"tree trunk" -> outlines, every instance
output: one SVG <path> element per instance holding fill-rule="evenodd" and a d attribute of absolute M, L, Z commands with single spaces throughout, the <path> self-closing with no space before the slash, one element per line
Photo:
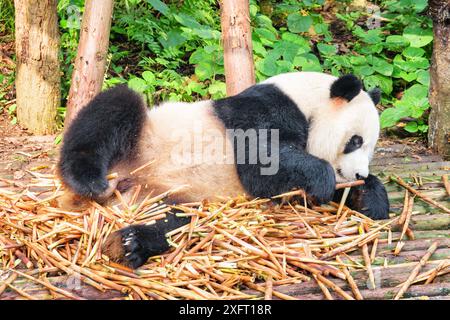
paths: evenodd
<path fill-rule="evenodd" d="M 105 74 L 112 14 L 113 8 L 113 0 L 104 0 L 100 1 L 90 0 L 86 0 L 85 8 L 83 16 L 78 49 L 69 93 L 65 123 L 66 129 L 70 122 L 85 105 L 97 94 L 101 91 L 104 75 Z"/>
<path fill-rule="evenodd" d="M 429 14 L 433 21 L 434 39 L 432 62 L 430 72 L 431 79 L 430 90 L 430 103 L 432 108 L 429 119 L 429 130 L 428 134 L 429 144 L 432 148 L 446 159 L 450 159 L 450 62 L 450 0 L 429 0 Z"/>
<path fill-rule="evenodd" d="M 56 124 L 57 108 L 60 104 L 60 77 L 58 51 L 59 53 L 59 35 L 57 11 L 57 0 L 43 0 L 39 1 L 29 0 L 15 0 L 15 12 L 17 69 L 16 78 L 17 118 L 19 123 L 36 135 L 51 134 L 56 131 Z"/>
<path fill-rule="evenodd" d="M 249 4 L 249 0 L 222 0 L 221 5 L 222 12 L 221 17 L 222 38 L 224 50 L 224 61 L 227 95 L 234 95 L 240 92 L 254 84 L 255 80 L 253 56 L 251 30 L 250 25 Z"/>

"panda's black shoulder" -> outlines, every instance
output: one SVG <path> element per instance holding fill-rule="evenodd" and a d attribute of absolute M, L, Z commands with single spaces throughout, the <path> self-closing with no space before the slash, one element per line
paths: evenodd
<path fill-rule="evenodd" d="M 303 140 L 305 143 L 307 138 L 308 124 L 307 119 L 297 104 L 286 94 L 274 84 L 257 84 L 236 95 L 214 101 L 213 105 L 215 114 L 224 124 L 227 129 L 279 129 L 281 138 L 288 136 L 290 133 L 295 134 L 295 141 Z"/>

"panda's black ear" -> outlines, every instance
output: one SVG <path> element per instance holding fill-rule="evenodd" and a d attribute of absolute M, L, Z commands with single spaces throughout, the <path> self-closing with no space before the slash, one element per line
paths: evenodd
<path fill-rule="evenodd" d="M 341 76 L 341 77 L 334 81 L 330 89 L 330 98 L 343 98 L 349 102 L 355 97 L 359 94 L 362 88 L 362 84 L 360 80 L 355 76 L 351 74 Z"/>
<path fill-rule="evenodd" d="M 380 102 L 381 98 L 381 92 L 379 88 L 375 88 L 367 92 L 370 97 L 375 105 L 376 105 Z"/>

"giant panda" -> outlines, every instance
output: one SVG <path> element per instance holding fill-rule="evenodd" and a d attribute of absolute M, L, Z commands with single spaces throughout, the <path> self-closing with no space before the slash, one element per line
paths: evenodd
<path fill-rule="evenodd" d="M 379 134 L 379 118 L 375 106 L 380 100 L 380 90 L 364 91 L 361 81 L 351 74 L 338 77 L 318 72 L 295 72 L 277 75 L 255 85 L 236 95 L 222 99 L 201 101 L 192 103 L 168 102 L 148 109 L 140 96 L 125 85 L 120 85 L 100 93 L 81 110 L 65 133 L 58 166 L 59 177 L 71 193 L 82 199 L 92 199 L 102 202 L 109 201 L 116 188 L 126 195 L 131 186 L 139 184 L 156 194 L 175 188 L 180 190 L 168 196 L 165 203 L 172 204 L 248 194 L 252 197 L 270 197 L 298 188 L 304 189 L 314 202 L 320 204 L 340 199 L 340 193 L 335 191 L 335 183 L 364 179 L 365 185 L 352 188 L 345 204 L 375 219 L 388 218 L 389 204 L 384 186 L 377 178 L 369 173 L 369 165 Z M 149 257 L 170 249 L 164 233 L 189 221 L 170 214 L 167 219 L 152 225 L 131 225 L 112 234 L 105 245 L 105 252 L 113 260 L 134 268 L 141 266 Z M 107 175 L 112 172 L 118 173 L 118 177 L 108 181 Z"/>

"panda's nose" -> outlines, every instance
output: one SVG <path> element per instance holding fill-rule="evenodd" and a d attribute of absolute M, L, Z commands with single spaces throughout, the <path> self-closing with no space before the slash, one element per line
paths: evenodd
<path fill-rule="evenodd" d="M 363 180 L 368 177 L 366 176 L 361 175 L 358 173 L 357 172 L 355 176 L 357 180 Z"/>

